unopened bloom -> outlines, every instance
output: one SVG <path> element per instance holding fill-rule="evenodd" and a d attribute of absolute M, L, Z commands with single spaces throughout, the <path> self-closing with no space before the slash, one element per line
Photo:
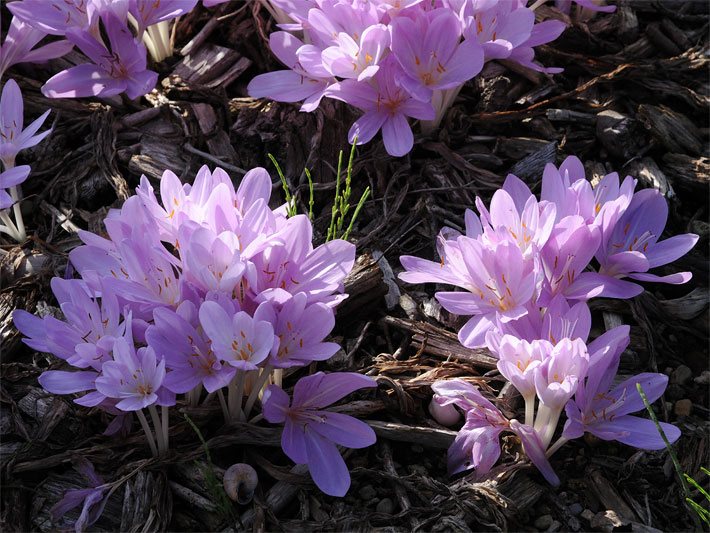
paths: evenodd
<path fill-rule="evenodd" d="M 51 111 L 48 110 L 30 124 L 27 128 L 23 128 L 23 112 L 24 106 L 21 92 L 19 87 L 13 79 L 9 79 L 4 85 L 0 99 L 0 158 L 6 169 L 14 166 L 16 155 L 22 150 L 36 145 L 51 133 L 51 129 L 39 134 L 37 132 L 44 122 Z"/>
<path fill-rule="evenodd" d="M 376 437 L 372 429 L 365 423 L 347 415 L 322 410 L 326 407 L 356 390 L 366 387 L 377 387 L 374 380 L 361 374 L 340 372 L 328 374 L 319 372 L 300 379 L 295 385 L 292 402 L 280 387 L 272 385 L 267 388 L 262 401 L 264 418 L 271 423 L 284 423 L 281 444 L 285 454 L 297 464 L 307 464 L 313 481 L 325 493 L 334 496 L 345 496 L 350 485 L 350 475 L 336 445 L 352 448 L 362 448 L 374 444 Z"/>

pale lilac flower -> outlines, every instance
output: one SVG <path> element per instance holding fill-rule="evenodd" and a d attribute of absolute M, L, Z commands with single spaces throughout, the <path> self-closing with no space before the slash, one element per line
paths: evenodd
<path fill-rule="evenodd" d="M 128 411 L 136 411 L 155 404 L 169 406 L 175 403 L 175 396 L 163 388 L 163 383 L 165 376 L 165 360 L 157 361 L 155 351 L 150 347 L 139 348 L 136 352 L 134 345 L 122 337 L 115 341 L 113 351 L 114 360 L 104 363 L 101 376 L 96 379 L 96 389 L 106 397 L 120 399 L 116 406 L 119 410 Z"/>
<path fill-rule="evenodd" d="M 688 252 L 697 242 L 698 236 L 690 233 L 674 236 L 668 239 L 658 242 L 666 224 L 668 213 L 667 203 L 659 191 L 651 188 L 635 193 L 627 209 L 612 227 L 606 227 L 602 237 L 602 243 L 596 256 L 600 264 L 600 274 L 614 278 L 628 277 L 635 280 L 679 284 L 689 281 L 692 276 L 690 272 L 682 272 L 661 277 L 647 272 L 648 270 L 674 261 Z M 631 282 L 620 282 L 626 285 L 625 290 L 617 291 L 616 297 L 629 297 L 638 294 L 639 286 Z"/>
<path fill-rule="evenodd" d="M 127 0 L 23 0 L 8 3 L 8 9 L 19 19 L 40 31 L 46 34 L 64 36 L 71 29 L 87 30 L 98 37 L 98 20 L 101 13 L 107 11 L 112 11 L 120 18 L 124 19 L 127 11 Z"/>
<path fill-rule="evenodd" d="M 488 472 L 500 457 L 500 446 L 499 439 L 500 433 L 508 428 L 509 422 L 492 403 L 483 396 L 476 386 L 459 379 L 438 381 L 431 385 L 435 394 L 433 400 L 441 406 L 456 405 L 464 412 L 466 422 L 457 435 L 448 452 L 447 466 L 450 475 L 472 468 L 476 469 L 477 476 L 482 476 Z"/>
<path fill-rule="evenodd" d="M 98 96 L 103 97 L 113 96 L 124 92 L 132 99 L 144 95 L 153 89 L 157 81 L 158 74 L 146 69 L 146 48 L 135 39 L 127 26 L 112 11 L 101 14 L 101 16 L 109 42 L 107 46 L 87 31 L 73 28 L 67 30 L 67 38 L 89 57 L 93 62 L 72 67 L 50 78 L 42 88 L 43 95 L 51 98 Z"/>
<path fill-rule="evenodd" d="M 129 0 L 129 12 L 135 18 L 138 23 L 138 36 L 142 35 L 144 30 L 149 26 L 170 20 L 178 17 L 191 11 L 197 3 L 197 0 Z"/>
<path fill-rule="evenodd" d="M 549 445 L 555 431 L 559 417 L 566 403 L 576 391 L 580 381 L 586 376 L 590 358 L 585 343 L 579 339 L 562 339 L 554 346 L 543 340 L 539 341 L 543 354 L 543 363 L 534 370 L 534 381 L 537 396 L 540 402 L 535 419 L 534 428 L 538 433 L 545 448 Z"/>
<path fill-rule="evenodd" d="M 369 142 L 381 128 L 385 147 L 388 153 L 396 157 L 402 156 L 409 152 L 413 145 L 413 135 L 407 117 L 423 120 L 434 120 L 435 112 L 431 104 L 415 100 L 399 83 L 398 78 L 401 74 L 401 67 L 389 56 L 380 64 L 380 68 L 374 78 L 374 86 L 368 83 L 348 80 L 332 85 L 328 90 L 328 97 L 344 101 L 366 112 L 357 119 L 349 130 L 348 137 L 351 143 L 357 138 L 357 145 Z"/>
<path fill-rule="evenodd" d="M 461 40 L 461 30 L 458 18 L 449 10 L 444 8 L 426 12 L 417 9 L 415 19 L 403 16 L 397 17 L 392 23 L 392 51 L 403 69 L 399 81 L 404 89 L 420 101 L 427 102 L 431 100 L 433 90 L 450 89 L 461 85 L 478 74 L 483 66 L 483 50 L 477 41 L 469 39 Z"/>
<path fill-rule="evenodd" d="M 92 463 L 84 457 L 77 455 L 72 458 L 72 467 L 88 481 L 88 488 L 67 490 L 62 497 L 50 510 L 50 514 L 54 523 L 75 507 L 82 506 L 81 513 L 73 525 L 76 532 L 84 531 L 99 519 L 108 500 L 106 493 L 110 487 L 96 472 Z"/>
<path fill-rule="evenodd" d="M 323 50 L 321 55 L 323 64 L 333 75 L 343 78 L 356 78 L 359 82 L 371 78 L 380 69 L 379 64 L 390 43 L 390 36 L 389 29 L 383 23 L 367 27 L 360 37 L 360 41 L 356 41 L 346 33 L 340 33 L 338 37 L 338 45 L 332 46 Z"/>
<path fill-rule="evenodd" d="M 535 383 L 536 368 L 542 366 L 549 353 L 548 346 L 543 345 L 544 341 L 536 340 L 529 342 L 517 338 L 511 335 L 504 335 L 494 353 L 498 358 L 497 368 L 504 377 L 513 384 L 526 401 L 533 398 L 536 392 Z"/>
<path fill-rule="evenodd" d="M 21 166 L 13 167 L 3 172 L 0 172 L 0 210 L 11 208 L 15 201 L 7 191 L 7 190 L 24 182 L 28 178 L 31 168 L 27 165 L 23 165 Z"/>
<path fill-rule="evenodd" d="M 148 327 L 146 334 L 146 340 L 157 356 L 165 360 L 166 366 L 171 369 L 166 375 L 163 384 L 170 391 L 180 394 L 190 391 L 201 383 L 208 392 L 214 392 L 228 385 L 236 371 L 221 365 L 217 356 L 210 345 L 210 340 L 199 325 L 198 312 L 196 307 L 191 301 L 183 301 L 175 311 L 164 308 L 154 309 L 154 324 Z"/>
<path fill-rule="evenodd" d="M 4 86 L 0 98 L 0 159 L 3 163 L 6 170 L 15 165 L 16 155 L 22 150 L 36 145 L 51 133 L 51 129 L 39 134 L 37 132 L 44 122 L 51 111 L 49 109 L 29 125 L 23 129 L 23 101 L 21 92 L 19 87 L 13 79 L 8 79 Z"/>
<path fill-rule="evenodd" d="M 12 317 L 15 325 L 25 336 L 24 343 L 38 351 L 50 353 L 79 368 L 91 368 L 100 372 L 102 363 L 110 359 L 109 354 L 115 339 L 124 335 L 126 326 L 122 319 L 117 299 L 113 293 L 102 286 L 102 295 L 100 303 L 88 293 L 86 285 L 83 281 L 74 279 L 66 280 L 56 277 L 51 280 L 51 287 L 66 321 L 59 320 L 49 315 L 43 318 L 38 317 L 23 310 L 15 310 Z"/>
<path fill-rule="evenodd" d="M 464 24 L 464 36 L 468 39 L 475 40 L 481 44 L 486 60 L 508 58 L 514 49 L 523 44 L 531 35 L 535 22 L 535 16 L 533 11 L 526 7 L 519 7 L 513 1 L 487 2 L 494 5 L 485 6 L 486 2 L 471 2 L 465 1 L 458 15 Z M 475 13 L 473 6 L 477 4 L 484 4 L 475 8 Z"/>
<path fill-rule="evenodd" d="M 281 102 L 296 102 L 304 100 L 301 111 L 312 111 L 317 108 L 328 86 L 334 81 L 325 68 L 318 72 L 319 76 L 305 70 L 301 65 L 297 51 L 304 46 L 303 42 L 287 32 L 275 32 L 270 35 L 270 48 L 274 54 L 288 69 L 263 74 L 252 79 L 247 88 L 249 95 L 256 98 L 266 97 Z"/>
<path fill-rule="evenodd" d="M 654 450 L 663 449 L 665 445 L 653 421 L 629 414 L 644 409 L 644 405 L 635 385 L 639 382 L 651 403 L 662 395 L 668 383 L 668 377 L 662 374 L 644 373 L 630 378 L 612 388 L 612 382 L 619 366 L 619 355 L 628 343 L 628 326 L 613 330 L 596 340 L 597 346 L 590 345 L 591 360 L 587 377 L 580 385 L 574 399 L 569 401 L 566 406 L 567 419 L 562 437 L 567 440 L 581 437 L 584 432 L 588 432 L 603 440 L 615 440 L 641 449 Z M 661 422 L 663 430 L 671 443 L 676 441 L 680 436 L 680 430 L 673 425 Z"/>
<path fill-rule="evenodd" d="M 241 311 L 229 313 L 216 302 L 206 301 L 200 307 L 199 314 L 200 322 L 205 333 L 211 342 L 211 348 L 218 358 L 236 369 L 244 371 L 255 370 L 268 356 L 275 344 L 274 327 L 270 322 L 251 317 L 248 313 Z"/>
<path fill-rule="evenodd" d="M 525 453 L 534 465 L 551 485 L 556 486 L 560 484 L 560 480 L 552 468 L 546 455 L 546 444 L 542 441 L 538 432 L 529 425 L 520 423 L 516 420 L 511 420 L 509 429 L 520 438 Z"/>
<path fill-rule="evenodd" d="M 526 305 L 536 292 L 537 274 L 533 261 L 525 259 L 518 245 L 506 240 L 493 247 L 484 245 L 481 241 L 462 236 L 457 241 L 460 256 L 452 254 L 447 258 L 454 264 L 449 268 L 461 276 L 453 283 L 467 292 L 437 292 L 436 297 L 443 307 L 452 313 L 466 316 L 475 315 L 459 330 L 459 340 L 465 347 L 482 347 L 485 343 L 485 335 L 494 325 L 496 317 L 505 322 L 517 319 L 527 314 Z M 415 272 L 432 270 L 426 261 L 413 258 L 401 258 L 404 267 Z M 411 280 L 407 273 L 402 273 L 399 277 L 405 281 Z M 435 282 L 439 279 L 430 279 Z"/>
<path fill-rule="evenodd" d="M 338 0 L 318 0 L 317 5 L 308 11 L 308 16 L 305 25 L 308 29 L 308 35 L 315 46 L 321 49 L 338 44 L 338 36 L 342 33 L 348 34 L 357 42 L 367 28 L 380 23 L 379 14 L 373 4 L 369 2 L 342 2 Z"/>
<path fill-rule="evenodd" d="M 551 67 L 545 67 L 534 61 L 535 55 L 534 47 L 550 42 L 558 38 L 566 28 L 566 23 L 556 20 L 547 20 L 536 24 L 531 31 L 530 37 L 518 46 L 514 48 L 508 58 L 530 69 L 548 74 L 554 74 L 562 72 L 563 68 Z"/>
<path fill-rule="evenodd" d="M 362 448 L 375 444 L 376 436 L 372 429 L 365 423 L 347 415 L 323 410 L 327 406 L 364 387 L 376 387 L 376 383 L 372 378 L 356 373 L 336 373 L 326 374 L 320 372 L 300 379 L 294 387 L 292 403 L 280 387 L 272 385 L 267 388 L 262 401 L 264 418 L 271 423 L 284 423 L 281 444 L 286 455 L 297 464 L 307 464 L 313 480 L 322 491 L 329 495 L 342 497 L 346 494 L 350 485 L 350 475 L 336 445 L 352 448 Z"/>
<path fill-rule="evenodd" d="M 230 294 L 241 281 L 247 266 L 240 256 L 239 250 L 240 244 L 238 238 L 235 233 L 228 231 L 223 232 L 218 235 L 208 228 L 202 227 L 192 231 L 180 232 L 180 255 L 183 259 L 183 278 L 205 292 L 212 291 L 218 291 Z M 184 234 L 189 232 L 189 237 Z"/>
<path fill-rule="evenodd" d="M 306 295 L 302 293 L 296 293 L 281 304 L 271 301 L 265 302 L 259 306 L 254 316 L 254 320 L 267 322 L 273 325 L 273 332 L 278 338 L 271 351 L 269 362 L 274 368 L 287 368 L 295 366 L 303 366 L 313 361 L 325 360 L 333 356 L 340 348 L 339 344 L 322 341 L 331 332 L 335 323 L 333 309 L 321 303 L 315 303 L 308 305 Z"/>
<path fill-rule="evenodd" d="M 73 48 L 73 44 L 65 40 L 52 42 L 38 48 L 33 49 L 47 34 L 30 26 L 15 16 L 11 21 L 4 43 L 0 47 L 0 79 L 12 65 L 25 62 L 40 63 L 65 55 Z M 11 10 L 20 2 L 10 2 L 7 7 Z"/>

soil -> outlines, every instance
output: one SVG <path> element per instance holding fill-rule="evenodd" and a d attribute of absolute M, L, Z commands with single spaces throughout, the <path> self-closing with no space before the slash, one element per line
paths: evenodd
<path fill-rule="evenodd" d="M 121 439 L 103 437 L 107 416 L 41 390 L 36 376 L 62 362 L 24 346 L 11 320 L 12 309 L 58 314 L 48 281 L 67 273 L 67 253 L 79 244 L 78 229 L 100 232 L 107 209 L 120 206 L 144 173 L 156 188 L 165 168 L 189 182 L 201 165 L 222 166 L 238 181 L 244 170 L 263 165 L 277 178 L 269 153 L 277 159 L 302 211 L 308 212 L 307 167 L 315 180 L 315 236 L 322 243 L 330 220 L 338 152 L 349 149 L 346 138 L 355 113 L 340 102 L 327 101 L 313 114 L 300 113 L 297 106 L 247 98 L 245 85 L 257 74 L 280 68 L 266 40 L 275 25 L 259 2 L 231 2 L 211 11 L 198 7 L 178 23 L 175 56 L 158 66 L 162 79 L 155 91 L 140 100 L 46 100 L 38 90 L 49 76 L 79 60 L 77 52 L 44 65 L 17 65 L 8 74 L 20 84 L 25 100 L 26 123 L 51 106 L 54 133 L 18 159 L 34 171 L 24 187 L 23 209 L 31 237 L 19 245 L 0 239 L 2 274 L 0 288 L 1 389 L 0 403 L 1 523 L 4 531 L 53 531 L 70 528 L 77 511 L 52 524 L 48 511 L 67 489 L 85 487 L 85 481 L 72 467 L 73 457 L 89 458 L 105 481 L 120 480 L 94 529 L 102 531 L 382 530 L 683 531 L 699 529 L 667 451 L 647 452 L 589 437 L 566 444 L 551 460 L 563 483 L 554 489 L 525 460 L 515 439 L 506 436 L 502 461 L 485 479 L 446 476 L 446 450 L 455 432 L 438 425 L 426 412 L 434 379 L 472 375 L 511 414 L 522 406 L 506 387 L 486 351 L 461 348 L 454 334 L 461 321 L 442 310 L 433 298 L 436 287 L 398 283 L 399 255 L 435 256 L 434 239 L 441 226 L 462 227 L 464 210 L 479 196 L 486 202 L 510 172 L 536 188 L 545 164 L 576 154 L 594 177 L 613 171 L 638 177 L 641 187 L 657 187 L 669 201 L 668 236 L 690 231 L 701 236 L 692 252 L 659 272 L 692 271 L 693 279 L 683 286 L 648 284 L 644 293 L 629 301 L 593 299 L 594 337 L 618 320 L 631 326 L 631 345 L 622 358 L 621 373 L 660 372 L 670 375 L 670 386 L 654 407 L 659 419 L 680 426 L 683 435 L 674 447 L 682 470 L 707 489 L 710 479 L 699 470 L 709 458 L 708 271 L 708 185 L 710 178 L 708 151 L 708 14 L 705 2 L 622 0 L 614 14 L 573 21 L 560 39 L 537 50 L 541 63 L 566 69 L 551 77 L 493 61 L 463 89 L 439 130 L 429 136 L 417 135 L 413 151 L 403 158 L 388 157 L 379 138 L 356 150 L 352 199 L 369 186 L 372 192 L 350 234 L 358 249 L 358 265 L 345 286 L 351 296 L 339 309 L 335 339 L 344 349 L 318 369 L 360 371 L 378 379 L 377 394 L 355 394 L 340 409 L 372 422 L 380 438 L 370 449 L 345 451 L 353 482 L 345 499 L 326 497 L 281 453 L 276 427 L 223 426 L 219 405 L 174 409 L 171 424 L 172 453 L 162 460 L 151 459 L 139 433 Z M 252 504 L 220 504 L 219 483 L 223 470 L 237 461 L 256 466 L 260 482 Z M 185 413 L 205 437 L 212 461 L 208 463 L 203 447 Z M 700 491 L 691 490 L 691 497 L 702 504 Z"/>

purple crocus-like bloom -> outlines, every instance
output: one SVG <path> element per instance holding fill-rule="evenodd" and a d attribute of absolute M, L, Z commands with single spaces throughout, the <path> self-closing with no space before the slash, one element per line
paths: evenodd
<path fill-rule="evenodd" d="M 265 97 L 282 102 L 296 102 L 304 100 L 301 111 L 312 111 L 317 108 L 329 84 L 334 81 L 324 67 L 314 73 L 305 70 L 301 65 L 297 51 L 304 46 L 303 42 L 287 32 L 275 32 L 270 35 L 270 48 L 274 54 L 288 69 L 268 73 L 257 76 L 249 83 L 247 90 L 250 96 L 257 98 Z"/>
<path fill-rule="evenodd" d="M 69 511 L 75 507 L 82 506 L 81 513 L 73 525 L 76 532 L 84 531 L 98 520 L 102 513 L 108 498 L 105 494 L 110 488 L 96 472 L 92 463 L 82 456 L 73 456 L 72 461 L 72 467 L 88 481 L 88 488 L 67 490 L 62 497 L 50 510 L 50 515 L 55 523 Z"/>
<path fill-rule="evenodd" d="M 388 153 L 396 157 L 402 156 L 409 152 L 413 145 L 413 135 L 407 117 L 423 120 L 434 120 L 435 112 L 431 104 L 415 100 L 397 81 L 403 72 L 391 55 L 381 63 L 373 84 L 348 80 L 335 84 L 328 89 L 328 96 L 348 103 L 363 110 L 366 113 L 356 120 L 348 133 L 348 137 L 351 143 L 357 138 L 357 145 L 369 142 L 381 128 L 385 147 Z"/>
<path fill-rule="evenodd" d="M 538 275 L 531 260 L 526 260 L 517 244 L 504 240 L 494 247 L 485 245 L 481 241 L 462 236 L 457 239 L 459 254 L 450 254 L 446 257 L 452 264 L 449 270 L 460 275 L 454 284 L 465 289 L 468 292 L 437 292 L 436 297 L 443 307 L 450 312 L 461 315 L 475 315 L 459 330 L 459 340 L 465 347 L 482 347 L 485 343 L 485 335 L 494 325 L 496 317 L 505 322 L 517 319 L 527 314 L 526 304 L 530 301 L 536 289 Z M 401 258 L 403 266 L 409 271 L 418 272 L 431 270 L 430 262 L 405 256 Z M 400 274 L 400 278 L 406 281 L 411 281 L 410 272 Z M 439 279 L 429 279 L 435 282 Z"/>
<path fill-rule="evenodd" d="M 132 99 L 143 95 L 153 89 L 158 77 L 157 73 L 146 69 L 146 49 L 133 36 L 126 24 L 111 11 L 100 14 L 109 42 L 107 46 L 86 30 L 72 28 L 67 31 L 67 38 L 89 57 L 93 62 L 72 67 L 50 78 L 42 88 L 43 95 L 51 98 L 98 96 L 103 97 L 113 96 L 124 92 Z"/>
<path fill-rule="evenodd" d="M 483 396 L 476 386 L 459 379 L 436 381 L 432 386 L 435 393 L 433 401 L 442 406 L 455 405 L 465 413 L 466 421 L 448 451 L 448 470 L 451 475 L 471 468 L 475 469 L 478 478 L 488 473 L 500 456 L 500 434 L 504 431 L 512 431 L 520 438 L 527 455 L 550 483 L 557 485 L 559 481 L 545 455 L 545 449 L 536 431 L 531 427 L 520 423 L 515 420 L 508 421 L 492 403 Z"/>
<path fill-rule="evenodd" d="M 314 361 L 326 360 L 335 354 L 340 348 L 339 344 L 322 341 L 330 333 L 335 323 L 333 310 L 322 303 L 316 303 L 308 305 L 306 294 L 298 293 L 288 298 L 282 305 L 268 300 L 259 306 L 254 316 L 255 320 L 268 322 L 273 325 L 273 331 L 279 340 L 274 345 L 271 352 L 270 364 L 276 368 L 287 368 L 295 366 L 302 366 Z"/>
<path fill-rule="evenodd" d="M 476 2 L 484 6 L 477 8 L 475 14 L 471 9 L 475 3 L 469 2 L 464 2 L 460 16 L 464 23 L 464 37 L 478 41 L 482 46 L 486 60 L 508 58 L 514 49 L 523 44 L 531 35 L 535 22 L 535 13 L 526 7 L 518 7 L 515 2 L 504 1 L 494 3 L 486 9 L 485 2 Z"/>
<path fill-rule="evenodd" d="M 356 78 L 359 82 L 371 78 L 379 69 L 379 63 L 390 43 L 390 34 L 387 26 L 380 24 L 367 27 L 360 37 L 360 41 L 356 41 L 346 33 L 340 33 L 338 37 L 338 45 L 323 49 L 321 56 L 324 66 L 335 76 L 343 78 Z"/>
<path fill-rule="evenodd" d="M 135 18 L 138 23 L 138 34 L 142 35 L 143 31 L 149 26 L 170 20 L 178 17 L 191 11 L 197 3 L 197 0 L 129 0 L 129 12 Z"/>
<path fill-rule="evenodd" d="M 211 348 L 219 359 L 241 371 L 255 370 L 267 358 L 275 343 L 274 328 L 270 322 L 253 318 L 245 312 L 241 311 L 233 313 L 229 313 L 216 302 L 206 301 L 201 306 L 199 312 L 200 322 L 204 331 L 211 342 Z"/>
<path fill-rule="evenodd" d="M 13 79 L 9 79 L 4 85 L 0 99 L 0 158 L 6 169 L 14 166 L 16 156 L 21 150 L 35 146 L 51 133 L 51 129 L 39 134 L 37 132 L 44 122 L 51 111 L 49 109 L 29 125 L 23 129 L 23 101 L 21 92 L 19 87 Z"/>
<path fill-rule="evenodd" d="M 168 390 L 180 394 L 190 391 L 201 383 L 209 393 L 228 385 L 236 371 L 220 364 L 217 356 L 210 345 L 210 340 L 199 326 L 197 308 L 191 301 L 183 301 L 175 311 L 164 308 L 154 309 L 154 325 L 149 326 L 146 332 L 146 340 L 157 356 L 164 359 L 167 367 L 172 370 L 166 374 L 163 384 Z"/>
<path fill-rule="evenodd" d="M 27 178 L 31 170 L 30 166 L 24 165 L 15 167 L 11 168 L 3 172 L 0 172 L 0 210 L 11 208 L 15 201 L 7 191 L 7 190 L 24 182 Z"/>
<path fill-rule="evenodd" d="M 607 227 L 602 237 L 602 243 L 596 256 L 600 264 L 600 274 L 615 278 L 628 277 L 635 280 L 679 284 L 687 282 L 693 276 L 688 271 L 660 277 L 646 272 L 650 269 L 670 263 L 687 253 L 697 242 L 698 236 L 694 234 L 677 235 L 662 241 L 658 241 L 667 221 L 668 211 L 667 203 L 659 191 L 651 188 L 635 193 L 628 207 L 612 228 Z M 627 292 L 631 297 L 638 293 L 638 286 L 630 282 L 623 282 L 628 288 L 615 296 L 624 297 Z"/>
<path fill-rule="evenodd" d="M 98 37 L 98 20 L 101 13 L 107 11 L 112 11 L 120 18 L 125 19 L 128 5 L 127 0 L 22 0 L 8 3 L 8 8 L 16 17 L 44 34 L 63 36 L 71 29 L 89 30 Z"/>
<path fill-rule="evenodd" d="M 26 337 L 23 342 L 34 349 L 52 354 L 79 368 L 93 368 L 100 372 L 102 362 L 109 360 L 109 354 L 115 338 L 124 335 L 126 325 L 122 320 L 117 299 L 104 285 L 100 302 L 90 296 L 85 283 L 81 280 L 53 278 L 51 282 L 51 288 L 67 321 L 62 321 L 50 316 L 41 318 L 22 310 L 15 310 L 12 317 L 15 325 Z"/>
<path fill-rule="evenodd" d="M 119 409 L 125 411 L 136 411 L 155 404 L 168 406 L 175 404 L 175 396 L 162 387 L 166 372 L 164 360 L 158 361 L 154 350 L 150 347 L 139 348 L 136 352 L 134 345 L 122 337 L 115 341 L 113 351 L 114 360 L 104 363 L 101 376 L 96 379 L 96 388 L 98 392 L 108 398 L 115 398 L 121 400 L 115 405 Z"/>
<path fill-rule="evenodd" d="M 30 26 L 15 16 L 11 22 L 4 42 L 0 47 L 0 79 L 12 65 L 25 62 L 40 63 L 65 55 L 73 48 L 73 44 L 65 40 L 56 41 L 37 48 L 33 49 L 47 34 Z M 10 10 L 20 2 L 12 2 L 7 5 Z"/>
<path fill-rule="evenodd" d="M 575 392 L 579 382 L 586 374 L 589 362 L 589 358 L 586 345 L 579 339 L 572 340 L 568 339 L 561 339 L 555 346 L 544 340 L 539 341 L 538 349 L 544 363 L 535 370 L 534 383 L 538 398 L 542 404 L 552 410 L 561 410 L 566 402 Z"/>
<path fill-rule="evenodd" d="M 499 439 L 500 433 L 508 428 L 509 422 L 492 403 L 484 397 L 476 386 L 459 379 L 436 381 L 432 386 L 434 393 L 433 401 L 441 406 L 456 405 L 464 412 L 466 419 L 465 423 L 448 451 L 448 470 L 451 475 L 461 472 L 473 467 L 479 476 L 486 474 L 497 461 L 501 454 Z"/>
<path fill-rule="evenodd" d="M 549 74 L 561 73 L 564 69 L 553 67 L 545 67 L 534 61 L 535 53 L 534 47 L 542 45 L 557 39 L 566 28 L 566 23 L 556 20 L 547 20 L 537 24 L 533 27 L 529 38 L 514 49 L 507 58 L 533 70 Z"/>
<path fill-rule="evenodd" d="M 654 450 L 662 449 L 665 445 L 657 430 L 653 421 L 629 415 L 644 408 L 643 400 L 638 393 L 636 386 L 639 382 L 651 403 L 662 395 L 668 383 L 668 377 L 662 374 L 643 373 L 628 379 L 612 388 L 612 383 L 618 369 L 620 353 L 628 343 L 628 326 L 621 326 L 596 339 L 589 347 L 591 356 L 588 374 L 585 380 L 581 382 L 573 400 L 568 401 L 565 409 L 567 417 L 562 437 L 566 439 L 574 439 L 582 436 L 584 432 L 588 432 L 603 440 L 615 440 L 641 449 Z M 663 430 L 671 443 L 676 441 L 680 436 L 680 430 L 673 425 L 661 422 Z"/>
<path fill-rule="evenodd" d="M 548 354 L 547 347 L 539 340 L 528 342 L 517 338 L 511 335 L 504 335 L 501 340 L 495 352 L 499 359 L 497 366 L 501 374 L 516 387 L 526 401 L 533 398 L 536 392 L 535 383 L 536 369 L 542 365 Z"/>
<path fill-rule="evenodd" d="M 414 97 L 424 102 L 431 100 L 433 90 L 440 90 L 458 87 L 479 73 L 483 66 L 483 50 L 477 41 L 469 39 L 461 40 L 461 29 L 458 19 L 450 10 L 442 8 L 427 12 L 419 10 L 412 12 L 417 15 L 414 19 L 403 16 L 397 17 L 392 23 L 392 51 L 403 69 L 399 80 L 403 87 Z"/>
<path fill-rule="evenodd" d="M 336 445 L 352 448 L 362 448 L 372 445 L 376 440 L 375 433 L 367 424 L 347 415 L 323 410 L 327 406 L 364 387 L 376 387 L 375 380 L 360 374 L 343 372 L 327 374 L 319 372 L 300 379 L 294 387 L 292 403 L 280 387 L 272 385 L 265 390 L 262 402 L 264 418 L 271 423 L 284 423 L 281 444 L 286 455 L 297 464 L 307 464 L 313 481 L 325 493 L 334 496 L 345 496 L 350 485 L 350 475 Z"/>

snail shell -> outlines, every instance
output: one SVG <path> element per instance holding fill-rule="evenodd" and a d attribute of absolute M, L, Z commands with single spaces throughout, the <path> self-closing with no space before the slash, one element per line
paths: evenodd
<path fill-rule="evenodd" d="M 223 479 L 223 485 L 226 492 L 230 499 L 242 505 L 248 504 L 253 498 L 254 492 L 258 483 L 258 477 L 254 468 L 247 464 L 243 463 L 238 463 L 231 466 L 225 473 Z"/>

